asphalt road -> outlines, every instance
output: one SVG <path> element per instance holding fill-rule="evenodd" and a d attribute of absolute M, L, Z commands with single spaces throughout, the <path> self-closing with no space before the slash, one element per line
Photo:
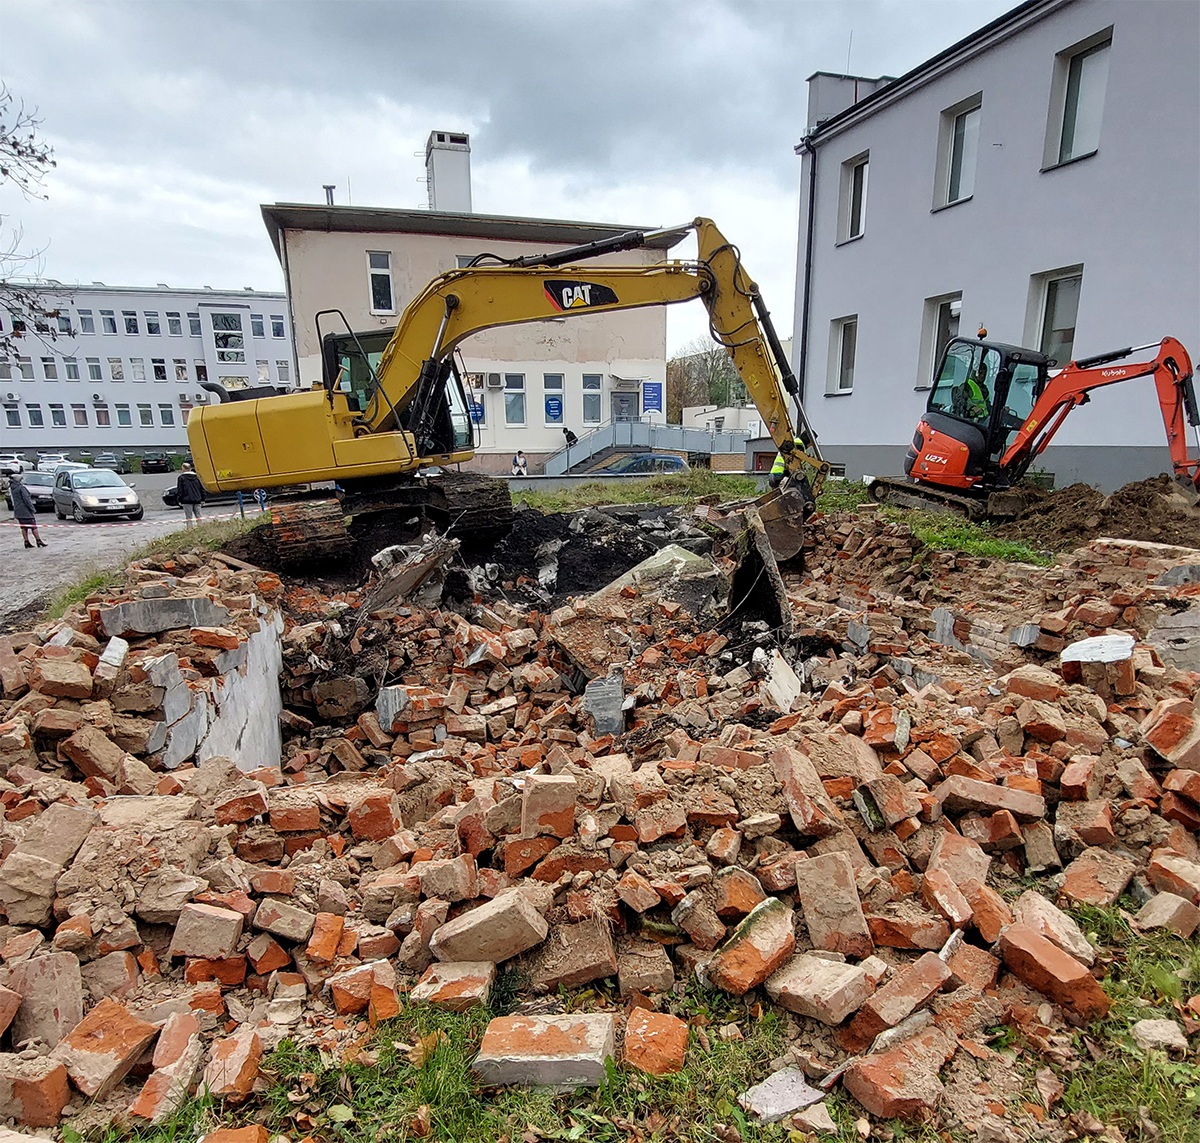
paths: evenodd
<path fill-rule="evenodd" d="M 146 512 L 142 521 L 113 520 L 78 524 L 73 519 L 57 520 L 53 511 L 38 512 L 38 527 L 46 548 L 25 549 L 17 522 L 0 497 L 0 629 L 11 627 L 16 614 L 45 601 L 61 588 L 94 572 L 118 566 L 131 552 L 150 540 L 184 528 L 183 510 L 164 506 L 161 496 L 163 490 L 174 485 L 178 474 L 128 474 L 124 479 L 137 489 Z M 207 516 L 236 512 L 236 506 L 218 505 L 206 511 Z"/>

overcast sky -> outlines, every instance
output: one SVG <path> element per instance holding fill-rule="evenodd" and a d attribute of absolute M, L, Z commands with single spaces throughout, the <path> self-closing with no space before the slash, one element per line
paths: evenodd
<path fill-rule="evenodd" d="M 18 224 L 27 249 L 45 249 L 36 269 L 63 282 L 282 289 L 282 275 L 259 214 L 259 203 L 323 201 L 322 183 L 336 183 L 338 203 L 412 208 L 425 206 L 423 147 L 431 128 L 470 132 L 475 211 L 658 226 L 709 214 L 740 248 L 785 336 L 791 332 L 796 250 L 799 160 L 792 151 L 804 128 L 805 78 L 815 70 L 845 71 L 865 75 L 900 74 L 1012 6 L 1009 0 L 419 0 L 107 3 L 103 0 L 0 0 L 0 76 L 17 97 L 38 108 L 59 164 L 47 181 L 48 202 L 26 202 L 11 188 L 0 189 L 5 235 Z M 704 331 L 700 306 L 673 310 L 668 334 L 672 349 Z"/>

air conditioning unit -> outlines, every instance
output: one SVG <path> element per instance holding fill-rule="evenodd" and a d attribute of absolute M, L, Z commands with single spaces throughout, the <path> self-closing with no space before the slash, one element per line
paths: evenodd
<path fill-rule="evenodd" d="M 6 400 L 10 401 L 14 401 L 18 400 L 18 394 L 10 391 L 6 395 Z"/>
<path fill-rule="evenodd" d="M 204 392 L 199 392 L 195 394 L 195 399 L 196 403 L 202 404 L 206 402 L 206 396 Z"/>
<path fill-rule="evenodd" d="M 99 402 L 103 399 L 100 393 L 93 393 L 92 397 L 93 401 Z"/>
<path fill-rule="evenodd" d="M 487 373 L 486 384 L 488 389 L 494 389 L 498 390 L 503 388 L 503 382 L 502 375 L 498 373 Z"/>

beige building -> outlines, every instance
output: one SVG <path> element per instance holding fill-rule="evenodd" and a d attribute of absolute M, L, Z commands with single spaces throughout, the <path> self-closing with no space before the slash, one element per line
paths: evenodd
<path fill-rule="evenodd" d="M 440 211 L 295 204 L 263 205 L 264 220 L 284 270 L 301 386 L 321 383 L 320 342 L 314 316 L 321 310 L 341 309 L 355 333 L 393 328 L 405 307 L 434 276 L 464 266 L 483 251 L 509 258 L 563 248 L 616 235 L 634 227 Z M 657 307 L 499 328 L 475 335 L 459 347 L 479 438 L 473 468 L 506 472 L 517 449 L 525 451 L 532 473 L 540 471 L 541 461 L 564 446 L 564 427 L 580 437 L 615 420 L 665 420 L 666 308 Z M 646 248 L 595 259 L 595 265 L 657 264 L 678 238 L 663 237 Z M 321 334 L 346 332 L 340 322 L 328 317 L 321 319 Z"/>

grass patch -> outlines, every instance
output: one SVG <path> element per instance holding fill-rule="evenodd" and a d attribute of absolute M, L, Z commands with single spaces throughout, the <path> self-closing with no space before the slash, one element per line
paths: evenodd
<path fill-rule="evenodd" d="M 1051 553 L 1034 548 L 1024 542 L 1004 539 L 995 536 L 987 522 L 973 522 L 949 513 L 897 508 L 885 508 L 882 514 L 887 520 L 907 524 L 918 539 L 928 547 L 935 550 L 957 551 L 974 556 L 1046 566 L 1052 566 L 1055 560 Z"/>
<path fill-rule="evenodd" d="M 568 512 L 592 506 L 635 503 L 684 504 L 710 496 L 722 501 L 759 495 L 758 483 L 754 479 L 742 476 L 720 474 L 704 468 L 695 468 L 684 473 L 666 474 L 635 480 L 599 480 L 552 492 L 541 492 L 534 490 L 514 490 L 513 500 L 546 513 Z"/>
<path fill-rule="evenodd" d="M 817 499 L 818 510 L 825 513 L 849 511 L 870 500 L 866 486 L 860 481 L 852 481 L 840 478 L 831 478 L 826 481 L 822 490 Z"/>

